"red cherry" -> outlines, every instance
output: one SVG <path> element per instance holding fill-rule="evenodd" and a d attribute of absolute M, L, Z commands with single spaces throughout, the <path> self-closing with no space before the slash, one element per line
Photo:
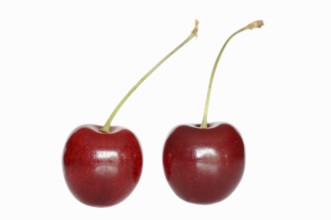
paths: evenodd
<path fill-rule="evenodd" d="M 197 35 L 198 29 L 198 21 L 196 21 L 194 28 L 188 37 L 178 46 L 163 58 L 134 85 L 117 105 L 106 122 L 103 127 L 96 125 L 87 125 L 79 127 L 72 133 L 68 139 L 64 150 L 63 159 L 63 170 L 66 182 L 73 195 L 80 201 L 88 205 L 100 207 L 108 206 L 116 204 L 123 200 L 133 191 L 139 180 L 142 168 L 142 153 L 137 139 L 133 133 L 129 130 L 124 128 L 111 126 L 112 121 L 119 110 L 132 93 L 163 63 L 178 50 Z"/>
<path fill-rule="evenodd" d="M 216 123 L 208 124 L 207 119 L 211 90 L 214 77 L 219 60 L 228 42 L 237 34 L 245 30 L 261 27 L 264 23 L 261 21 L 255 21 L 233 33 L 225 42 L 216 59 L 210 78 L 204 111 L 203 118 L 201 125 L 182 125 L 175 128 L 170 134 L 165 143 L 163 154 L 163 164 L 166 178 L 173 191 L 181 198 L 189 202 L 201 204 L 208 204 L 218 202 L 224 199 L 232 193 L 239 183 L 244 172 L 245 156 L 244 144 L 240 135 L 235 128 L 228 124 L 224 124 Z"/>
<path fill-rule="evenodd" d="M 163 163 L 166 177 L 170 185 L 176 194 L 181 198 L 189 202 L 204 204 L 213 203 L 222 200 L 232 193 L 238 184 L 243 174 L 245 161 L 244 148 L 243 142 L 238 132 L 231 125 L 227 124 L 214 123 L 209 125 L 205 130 L 196 125 L 182 125 L 175 128 L 170 134 L 165 144 L 163 155 Z"/>
<path fill-rule="evenodd" d="M 64 150 L 63 163 L 63 169 L 65 178 L 69 188 L 78 200 L 88 205 L 101 207 L 113 205 L 118 203 L 127 197 L 133 190 L 137 184 L 141 175 L 142 165 L 142 152 L 138 140 L 132 132 L 124 128 L 118 127 L 112 127 L 112 133 L 105 133 L 100 131 L 101 127 L 96 125 L 86 125 L 78 128 L 72 133 L 67 142 Z"/>

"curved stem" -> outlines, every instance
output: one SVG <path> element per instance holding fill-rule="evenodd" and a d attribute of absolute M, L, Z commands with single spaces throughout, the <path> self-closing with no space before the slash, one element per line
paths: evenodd
<path fill-rule="evenodd" d="M 144 75 L 128 92 L 122 99 L 115 108 L 104 125 L 101 129 L 101 131 L 106 133 L 111 132 L 111 124 L 113 119 L 119 110 L 125 102 L 130 96 L 147 78 L 162 64 L 177 51 L 181 48 L 193 38 L 197 36 L 198 30 L 198 25 L 199 23 L 197 19 L 195 22 L 195 26 L 190 35 L 179 45 L 168 54 L 162 59 Z"/>
<path fill-rule="evenodd" d="M 208 87 L 208 90 L 206 99 L 205 104 L 203 117 L 202 122 L 200 126 L 200 128 L 206 128 L 208 127 L 207 122 L 208 111 L 210 98 L 211 91 L 215 73 L 221 56 L 222 56 L 224 50 L 227 45 L 232 38 L 239 33 L 249 29 L 259 28 L 262 27 L 263 23 L 263 21 L 259 20 L 254 22 L 253 22 L 235 32 L 226 40 L 221 49 L 217 57 L 212 70 Z"/>

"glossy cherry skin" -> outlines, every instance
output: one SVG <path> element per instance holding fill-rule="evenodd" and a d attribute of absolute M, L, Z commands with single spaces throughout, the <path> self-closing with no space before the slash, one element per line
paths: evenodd
<path fill-rule="evenodd" d="M 92 206 L 101 207 L 110 206 L 119 203 L 131 193 L 137 184 L 140 178 L 142 169 L 142 152 L 138 141 L 134 134 L 127 129 L 120 127 L 111 127 L 111 133 L 104 133 L 100 131 L 101 126 L 93 125 L 84 125 L 76 129 L 69 137 L 66 143 L 63 156 L 63 170 L 65 179 L 68 186 L 73 195 L 80 201 L 85 204 Z"/>
<path fill-rule="evenodd" d="M 200 125 L 182 125 L 175 128 L 170 134 L 165 143 L 163 154 L 163 163 L 166 179 L 173 190 L 179 197 L 188 202 L 200 204 L 209 204 L 221 201 L 230 195 L 238 185 L 244 172 L 245 160 L 244 144 L 240 135 L 235 128 L 228 124 L 213 123 L 208 125 L 208 128 L 200 128 Z"/>

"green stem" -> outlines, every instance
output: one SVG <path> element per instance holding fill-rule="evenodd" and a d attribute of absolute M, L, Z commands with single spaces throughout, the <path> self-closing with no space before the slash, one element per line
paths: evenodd
<path fill-rule="evenodd" d="M 125 102 L 130 96 L 147 78 L 162 64 L 177 51 L 181 48 L 193 38 L 197 36 L 198 30 L 198 25 L 199 23 L 197 19 L 195 22 L 195 26 L 190 35 L 179 45 L 168 54 L 162 59 L 144 75 L 128 92 L 122 99 L 115 108 L 104 125 L 101 129 L 101 131 L 107 133 L 111 132 L 111 124 L 113 119 L 119 110 Z"/>
<path fill-rule="evenodd" d="M 249 29 L 259 28 L 263 25 L 263 21 L 259 20 L 254 22 L 253 22 L 235 32 L 226 40 L 221 49 L 217 57 L 212 70 L 209 83 L 207 95 L 205 103 L 204 112 L 202 122 L 200 126 L 200 128 L 206 128 L 208 127 L 207 122 L 208 111 L 210 99 L 210 96 L 213 82 L 215 73 L 221 56 L 222 56 L 224 50 L 227 45 L 232 38 L 239 33 Z"/>

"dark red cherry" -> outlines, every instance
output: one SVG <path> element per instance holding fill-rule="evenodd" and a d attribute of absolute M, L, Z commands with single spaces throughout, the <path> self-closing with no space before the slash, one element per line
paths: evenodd
<path fill-rule="evenodd" d="M 175 128 L 170 134 L 164 146 L 163 159 L 164 171 L 169 184 L 176 194 L 181 198 L 189 202 L 201 204 L 207 204 L 221 201 L 232 193 L 240 181 L 244 171 L 245 159 L 245 154 L 244 145 L 241 137 L 234 127 L 228 124 L 219 124 L 214 123 L 203 129 L 196 125 L 182 125 Z"/>
<path fill-rule="evenodd" d="M 164 62 L 187 43 L 197 35 L 199 22 L 196 20 L 194 28 L 185 40 L 162 59 L 143 76 L 128 92 L 117 105 L 109 117 L 104 126 L 92 125 L 87 125 L 79 127 L 70 135 L 66 143 L 63 156 L 63 170 L 66 182 L 73 195 L 81 202 L 91 206 L 95 206 L 99 207 L 110 206 L 118 203 L 124 199 L 133 191 L 139 180 L 142 168 L 142 152 L 138 141 L 134 134 L 129 130 L 121 127 L 112 126 L 112 121 L 119 110 L 132 93 Z M 108 89 L 103 91 L 107 95 Z"/>
<path fill-rule="evenodd" d="M 133 191 L 139 180 L 142 169 L 142 152 L 138 141 L 134 134 L 127 129 L 119 127 L 112 127 L 112 133 L 105 133 L 100 131 L 101 126 L 93 125 L 86 125 L 78 128 L 70 135 L 65 146 L 63 158 L 63 168 L 65 179 L 69 188 L 75 197 L 82 202 L 88 205 L 100 207 L 109 206 L 118 203 L 124 199 Z"/>
<path fill-rule="evenodd" d="M 202 122 L 200 125 L 182 125 L 175 128 L 170 134 L 165 143 L 163 154 L 163 164 L 166 177 L 173 191 L 181 198 L 189 202 L 201 204 L 208 204 L 218 202 L 226 198 L 232 193 L 239 183 L 244 172 L 245 160 L 245 154 L 244 145 L 241 136 L 234 127 L 228 124 L 214 123 L 208 125 L 207 120 L 210 97 L 214 76 L 221 56 L 228 42 L 237 34 L 245 30 L 260 28 L 263 24 L 262 20 L 258 20 L 249 24 L 235 32 L 225 41 L 215 61 L 210 78 Z"/>

